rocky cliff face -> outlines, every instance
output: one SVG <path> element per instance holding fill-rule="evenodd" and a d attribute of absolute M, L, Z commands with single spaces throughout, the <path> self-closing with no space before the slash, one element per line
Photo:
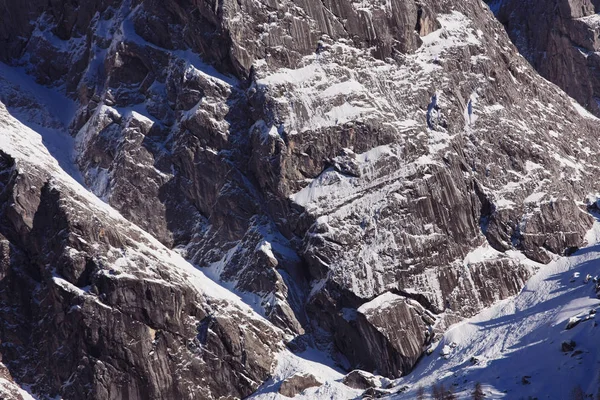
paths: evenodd
<path fill-rule="evenodd" d="M 428 346 L 449 324 L 518 292 L 536 267 L 583 244 L 593 218 L 586 211 L 587 196 L 598 193 L 597 120 L 536 73 L 519 54 L 488 8 L 476 1 L 371 1 L 277 2 L 246 0 L 236 2 L 111 0 L 75 4 L 64 2 L 1 5 L 7 23 L 0 27 L 0 60 L 13 66 L 1 68 L 2 154 L 3 311 L 2 354 L 12 374 L 39 393 L 67 398 L 197 398 L 246 397 L 274 373 L 285 341 L 296 352 L 312 347 L 326 349 L 345 369 L 361 368 L 393 378 L 408 373 Z M 64 366 L 40 379 L 40 372 L 58 358 Z M 27 81 L 19 67 L 45 88 Z M 78 178 L 91 194 L 63 172 Z"/>
<path fill-rule="evenodd" d="M 600 2 L 593 0 L 571 0 L 525 1 L 502 0 L 488 2 L 499 19 L 505 26 L 510 37 L 520 51 L 542 76 L 556 84 L 591 112 L 600 116 L 600 108 L 598 102 L 600 98 L 600 77 L 598 73 L 600 44 L 598 38 L 600 31 L 600 19 L 596 13 L 600 10 Z"/>
<path fill-rule="evenodd" d="M 14 119 L 2 105 L 0 111 L 3 138 L 2 167 L 2 228 L 0 262 L 2 313 L 2 354 L 12 372 L 36 392 L 67 398 L 128 398 L 132 399 L 244 397 L 253 392 L 270 374 L 274 353 L 278 350 L 281 334 L 234 296 L 205 277 L 185 261 L 80 188 L 58 168 L 44 148 L 40 137 Z M 194 383 L 205 376 L 204 385 Z"/>

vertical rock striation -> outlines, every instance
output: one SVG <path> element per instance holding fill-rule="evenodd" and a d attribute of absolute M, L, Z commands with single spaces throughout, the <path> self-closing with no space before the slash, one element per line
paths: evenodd
<path fill-rule="evenodd" d="M 327 348 L 347 368 L 361 368 L 395 378 L 409 372 L 434 338 L 451 323 L 518 292 L 537 267 L 582 245 L 593 220 L 586 209 L 589 196 L 598 193 L 598 120 L 537 74 L 519 54 L 488 8 L 475 0 L 302 1 L 114 0 L 74 4 L 63 2 L 2 3 L 6 23 L 0 27 L 0 60 L 13 66 L 0 69 L 1 129 L 12 139 L 1 141 L 2 238 L 2 319 L 15 321 L 0 328 L 3 359 L 13 374 L 40 393 L 67 398 L 242 398 L 253 392 L 271 375 L 283 342 Z M 48 129 L 72 133 L 80 178 L 97 198 L 84 191 L 47 155 Z M 61 121 L 33 83 L 29 87 L 8 77 L 18 65 L 38 82 L 68 96 L 75 110 Z M 289 384 L 291 393 L 316 383 L 305 377 Z M 579 19 L 580 3 L 569 2 L 568 15 Z M 39 378 L 55 359 L 65 366 Z M 45 134 L 44 142 L 14 117 Z M 511 9 L 507 1 L 498 15 Z M 581 13 L 594 9 L 585 3 Z"/>

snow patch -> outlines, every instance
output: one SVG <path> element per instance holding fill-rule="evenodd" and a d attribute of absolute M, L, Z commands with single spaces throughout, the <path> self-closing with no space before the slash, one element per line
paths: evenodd
<path fill-rule="evenodd" d="M 574 100 L 570 100 L 573 107 L 578 113 L 580 115 L 586 118 L 594 120 L 599 120 L 596 116 L 591 113 Z"/>
<path fill-rule="evenodd" d="M 357 310 L 359 313 L 366 314 L 373 310 L 382 310 L 391 306 L 396 302 L 403 299 L 403 297 L 389 292 L 383 294 L 368 302 L 361 305 Z"/>

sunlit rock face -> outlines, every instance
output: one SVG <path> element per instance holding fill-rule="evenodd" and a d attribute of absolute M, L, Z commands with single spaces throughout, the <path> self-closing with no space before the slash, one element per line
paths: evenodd
<path fill-rule="evenodd" d="M 13 17 L 0 27 L 0 60 L 11 65 L 0 68 L 1 130 L 9 140 L 0 141 L 3 251 L 1 301 L 14 323 L 0 331 L 3 359 L 18 379 L 35 384 L 34 391 L 71 398 L 211 398 L 248 396 L 272 375 L 285 342 L 295 351 L 311 346 L 328 351 L 347 370 L 358 368 L 396 378 L 410 371 L 427 347 L 451 324 L 519 291 L 537 267 L 584 244 L 584 235 L 593 222 L 586 210 L 588 195 L 598 193 L 598 120 L 534 71 L 516 49 L 490 10 L 479 1 L 344 1 L 305 2 L 113 1 L 74 4 L 63 2 L 2 5 Z M 68 157 L 51 139 L 60 133 L 70 145 Z M 36 380 L 56 359 L 64 360 L 64 367 Z M 25 71 L 39 83 L 24 85 Z M 25 331 L 32 340 L 14 345 Z M 78 185 L 67 173 L 78 179 L 94 196 Z"/>

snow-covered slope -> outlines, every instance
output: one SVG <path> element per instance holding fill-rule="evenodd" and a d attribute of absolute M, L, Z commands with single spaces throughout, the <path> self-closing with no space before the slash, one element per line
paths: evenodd
<path fill-rule="evenodd" d="M 391 381 L 376 379 L 384 387 L 376 387 L 375 393 L 384 398 L 400 400 L 415 399 L 419 388 L 424 388 L 427 397 L 434 385 L 442 384 L 453 391 L 459 399 L 470 399 L 476 382 L 480 382 L 487 399 L 570 399 L 574 390 L 578 387 L 591 396 L 599 393 L 600 365 L 600 327 L 595 319 L 595 311 L 600 305 L 600 301 L 597 297 L 595 280 L 600 274 L 600 221 L 597 221 L 587 235 L 589 245 L 568 257 L 558 257 L 548 265 L 532 264 L 538 270 L 518 295 L 500 302 L 473 317 L 452 326 L 420 361 L 412 372 L 405 377 Z M 327 366 L 327 360 L 309 361 L 316 356 L 310 353 L 294 355 L 285 352 L 280 355 L 282 361 L 273 377 L 253 398 L 262 399 L 286 399 L 272 389 L 295 374 L 311 374 L 321 379 L 323 386 L 305 389 L 296 399 L 354 399 L 360 392 L 343 384 L 344 375 Z M 519 253 L 511 253 L 512 257 L 523 259 Z"/>
<path fill-rule="evenodd" d="M 5 400 L 37 400 L 28 392 L 23 388 L 18 385 L 13 379 L 9 371 L 4 364 L 0 363 L 0 399 Z"/>
<path fill-rule="evenodd" d="M 473 317 L 450 328 L 431 355 L 424 357 L 411 374 L 395 383 L 400 388 L 408 386 L 406 394 L 391 396 L 397 399 L 413 399 L 419 385 L 428 390 L 431 385 L 442 382 L 447 387 L 452 387 L 460 398 L 468 398 L 476 381 L 483 385 L 488 398 L 525 399 L 529 398 L 548 399 L 569 399 L 574 388 L 580 386 L 586 394 L 596 395 L 600 389 L 598 382 L 600 370 L 600 328 L 593 315 L 600 304 L 597 297 L 593 279 L 586 282 L 587 274 L 596 277 L 600 274 L 600 222 L 596 222 L 588 235 L 589 245 L 569 257 L 562 257 L 543 267 L 531 278 L 518 296 L 505 300 Z M 583 321 L 570 329 L 566 329 L 568 322 L 575 317 Z M 570 344 L 574 341 L 574 349 L 563 348 L 563 343 Z"/>
<path fill-rule="evenodd" d="M 282 383 L 295 376 L 312 375 L 323 385 L 317 386 L 309 387 L 293 398 L 301 400 L 322 399 L 350 399 L 355 398 L 361 395 L 363 391 L 351 388 L 342 383 L 345 373 L 333 364 L 331 360 L 323 354 L 312 349 L 298 354 L 291 353 L 289 350 L 285 350 L 278 354 L 277 361 L 277 367 L 274 372 L 273 377 L 262 386 L 250 399 L 261 400 L 284 400 L 289 398 L 278 392 Z"/>
<path fill-rule="evenodd" d="M 0 99 L 7 107 L 15 118 L 39 134 L 46 149 L 58 162 L 61 168 L 79 182 L 83 181 L 79 171 L 74 162 L 75 157 L 74 152 L 73 138 L 68 134 L 68 127 L 75 114 L 77 108 L 76 103 L 57 90 L 53 90 L 36 83 L 32 77 L 26 74 L 23 68 L 12 67 L 0 62 Z"/>

